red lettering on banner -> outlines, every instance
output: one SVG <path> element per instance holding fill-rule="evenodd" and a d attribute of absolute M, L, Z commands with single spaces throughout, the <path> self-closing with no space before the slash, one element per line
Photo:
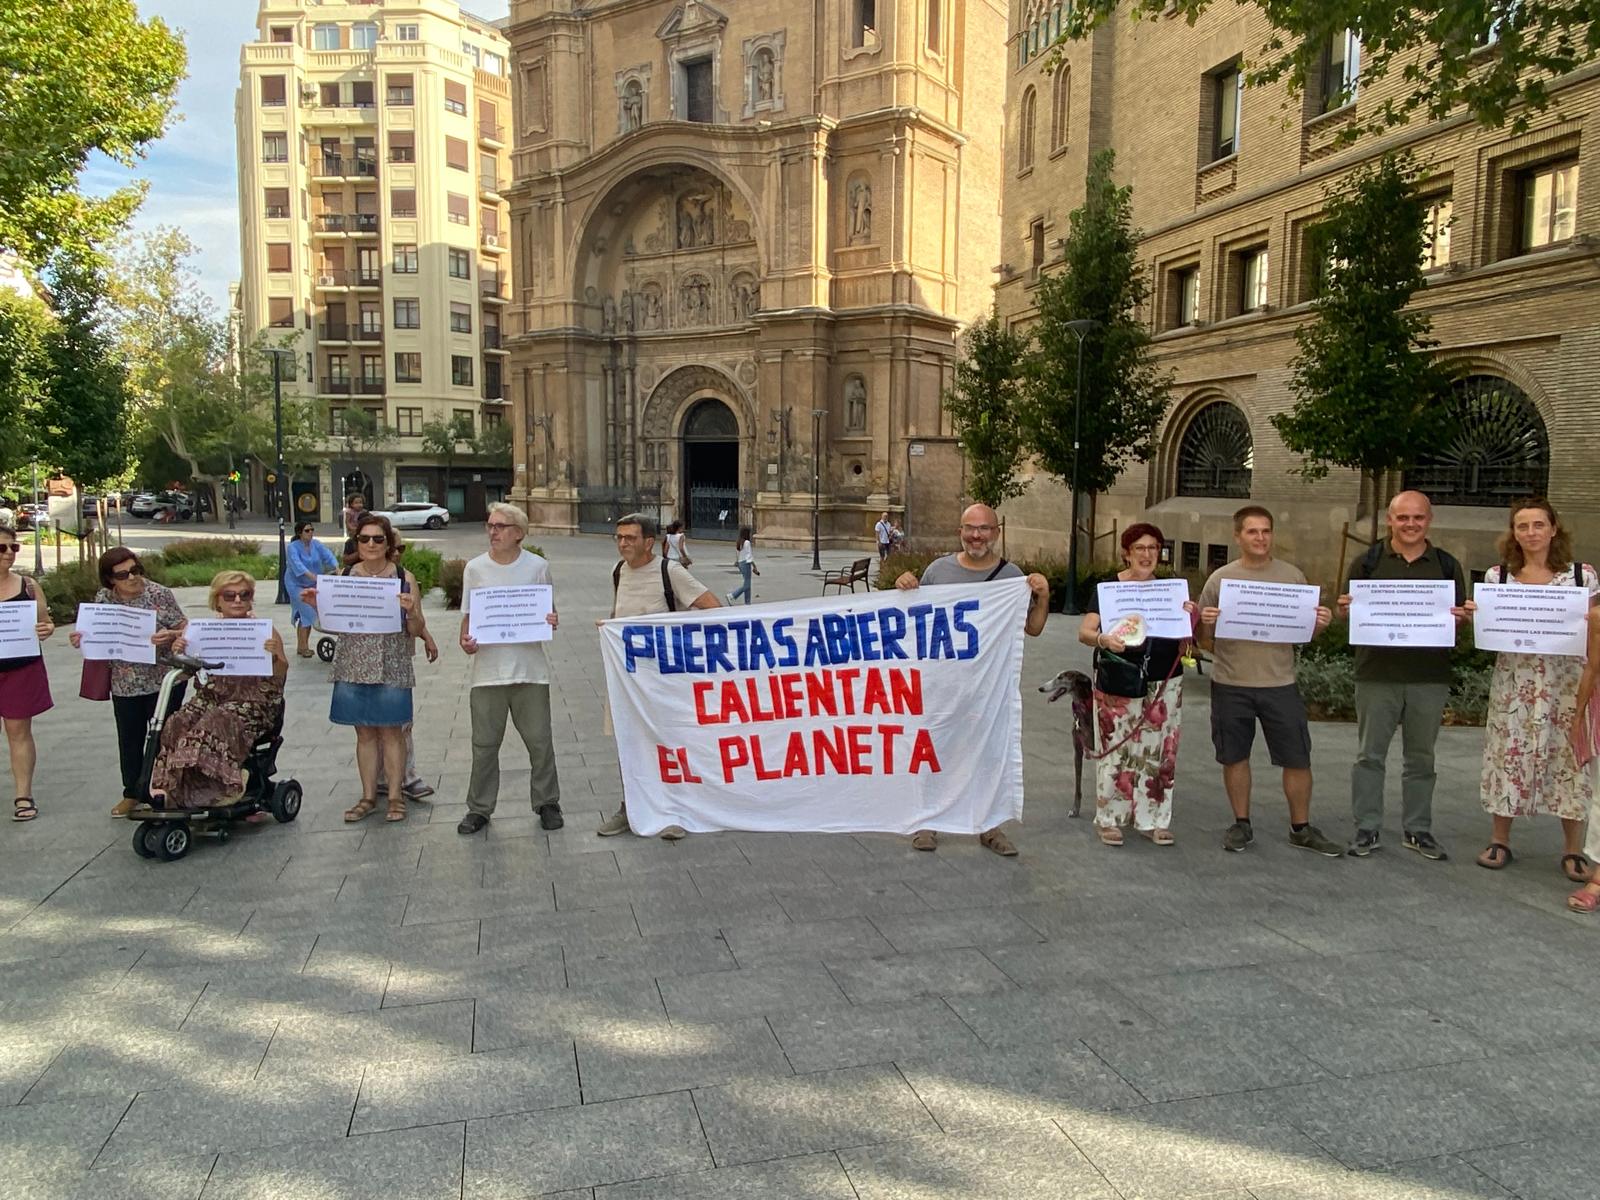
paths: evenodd
<path fill-rule="evenodd" d="M 764 782 L 787 778 L 832 775 L 887 776 L 899 773 L 940 772 L 942 768 L 929 733 L 922 728 L 910 733 L 904 725 L 838 725 L 806 731 L 793 731 L 765 742 L 756 735 L 729 736 L 718 741 L 718 753 L 724 783 L 732 783 L 739 769 L 749 767 L 754 780 Z M 690 770 L 687 749 L 670 750 L 661 747 L 663 778 L 671 782 L 701 782 Z M 911 740 L 908 766 L 901 767 L 907 739 Z M 668 780 L 669 769 L 682 777 Z"/>
<path fill-rule="evenodd" d="M 784 773 L 780 770 L 768 770 L 765 765 L 762 753 L 762 744 L 760 738 L 752 737 L 750 741 L 750 755 L 754 770 L 755 776 L 758 781 L 769 781 L 782 778 Z"/>
<path fill-rule="evenodd" d="M 904 727 L 897 725 L 879 725 L 878 730 L 882 738 L 882 774 L 894 774 L 894 748 L 895 738 L 904 733 Z"/>
<path fill-rule="evenodd" d="M 799 731 L 789 734 L 783 773 L 785 778 L 797 775 L 806 775 L 810 774 L 804 738 Z"/>
<path fill-rule="evenodd" d="M 824 670 L 808 674 L 805 678 L 807 691 L 807 707 L 810 716 L 818 716 L 824 712 L 832 718 L 838 715 L 831 671 Z"/>
<path fill-rule="evenodd" d="M 884 685 L 881 671 L 875 670 L 867 673 L 862 710 L 863 715 L 869 715 L 875 711 L 887 714 L 890 710 L 887 690 Z"/>
<path fill-rule="evenodd" d="M 850 774 L 863 775 L 872 774 L 872 766 L 868 757 L 870 753 L 870 745 L 868 740 L 872 731 L 871 726 L 846 726 L 846 732 L 850 761 Z"/>
<path fill-rule="evenodd" d="M 842 728 L 835 726 L 829 729 L 818 729 L 813 731 L 813 745 L 816 768 L 816 773 L 820 775 L 824 773 L 823 760 L 827 758 L 835 774 L 848 774 L 848 763 L 844 741 L 844 732 Z"/>
<path fill-rule="evenodd" d="M 696 719 L 698 724 L 703 725 L 722 722 L 721 716 L 713 716 L 706 710 L 706 702 L 708 695 L 715 685 L 712 681 L 695 681 L 692 686 Z"/>
<path fill-rule="evenodd" d="M 684 782 L 678 770 L 677 758 L 673 751 L 665 746 L 658 745 L 658 760 L 660 772 L 660 777 L 663 783 L 674 784 Z"/>
<path fill-rule="evenodd" d="M 899 669 L 892 669 L 888 672 L 893 708 L 895 715 L 912 715 L 919 716 L 923 714 L 923 707 L 920 669 L 903 670 Z"/>
<path fill-rule="evenodd" d="M 930 737 L 926 730 L 918 730 L 914 741 L 908 773 L 917 774 L 920 766 L 928 763 L 932 773 L 939 773 L 941 768 Z"/>
<path fill-rule="evenodd" d="M 748 724 L 822 716 L 886 714 L 920 717 L 924 712 L 920 671 L 915 669 L 852 669 L 793 672 L 715 681 L 696 681 L 691 684 L 696 722 L 701 725 Z"/>
<path fill-rule="evenodd" d="M 749 752 L 745 737 L 737 737 L 719 738 L 718 749 L 724 783 L 732 783 L 735 768 L 749 764 Z"/>
<path fill-rule="evenodd" d="M 805 714 L 803 691 L 805 683 L 804 677 L 790 673 L 776 677 L 774 681 L 775 690 L 781 687 L 783 716 L 787 719 L 794 719 Z"/>
<path fill-rule="evenodd" d="M 837 676 L 843 701 L 843 707 L 845 715 L 854 715 L 856 711 L 854 704 L 854 695 L 851 683 L 863 673 L 857 668 L 847 668 L 839 671 Z"/>

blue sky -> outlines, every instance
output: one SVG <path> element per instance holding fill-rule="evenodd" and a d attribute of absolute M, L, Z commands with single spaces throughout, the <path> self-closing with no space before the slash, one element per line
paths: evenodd
<path fill-rule="evenodd" d="M 255 0 L 137 0 L 141 16 L 161 18 L 183 34 L 188 49 L 189 73 L 178 94 L 178 119 L 131 172 L 100 159 L 84 174 L 87 191 L 105 191 L 125 183 L 131 177 L 149 181 L 149 195 L 134 219 L 135 229 L 171 224 L 182 230 L 198 247 L 196 267 L 205 290 L 221 312 L 226 303 L 227 287 L 239 272 L 237 172 L 233 116 L 234 95 L 238 85 L 240 46 L 254 37 Z M 464 7 L 474 14 L 491 19 L 506 16 L 507 0 L 473 0 Z"/>

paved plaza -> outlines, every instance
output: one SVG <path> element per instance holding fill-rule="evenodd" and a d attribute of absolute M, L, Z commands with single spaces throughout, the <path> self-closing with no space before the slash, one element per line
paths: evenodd
<path fill-rule="evenodd" d="M 58 708 L 39 719 L 38 821 L 0 827 L 0 1193 L 10 1200 L 330 1200 L 370 1196 L 394 1200 L 955 1200 L 959 1198 L 1319 1200 L 1576 1200 L 1597 1195 L 1594 1131 L 1600 1072 L 1595 921 L 1564 912 L 1556 822 L 1520 823 L 1513 867 L 1495 874 L 1472 865 L 1487 830 L 1476 796 L 1482 732 L 1445 729 L 1436 831 L 1454 857 L 1430 864 L 1399 848 L 1397 777 L 1381 855 L 1332 861 L 1291 849 L 1277 781 L 1258 762 L 1255 846 L 1240 856 L 1219 849 L 1229 817 L 1209 745 L 1206 682 L 1190 680 L 1172 847 L 1099 845 L 1087 818 L 1070 819 L 1070 713 L 1033 690 L 1059 668 L 1087 663 L 1072 618 L 1057 617 L 1027 648 L 1024 701 L 1027 808 L 1008 861 L 961 837 L 919 854 L 901 837 L 725 833 L 669 843 L 592 832 L 620 798 L 616 751 L 602 731 L 602 672 L 593 620 L 610 607 L 612 547 L 594 537 L 549 540 L 563 622 L 552 652 L 555 727 L 567 828 L 541 832 L 508 739 L 499 814 L 480 835 L 456 834 L 470 759 L 467 663 L 437 592 L 427 606 L 443 658 L 418 665 L 416 753 L 437 795 L 401 825 L 341 822 L 358 793 L 351 731 L 328 725 L 328 667 L 293 659 L 282 769 L 307 789 L 299 821 L 253 827 L 168 865 L 134 856 L 128 825 L 106 816 L 118 793 L 111 709 L 75 698 L 79 662 L 63 631 L 47 645 Z M 1352 726 L 1316 725 L 1317 821 L 1330 836 L 1347 839 Z M 809 553 L 759 550 L 761 600 L 817 594 Z M 732 547 L 696 542 L 694 572 L 720 593 L 736 585 Z M 181 593 L 191 616 L 203 609 L 203 589 Z"/>

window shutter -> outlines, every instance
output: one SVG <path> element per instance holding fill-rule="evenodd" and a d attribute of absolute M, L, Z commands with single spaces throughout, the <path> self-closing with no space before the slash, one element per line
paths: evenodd
<path fill-rule="evenodd" d="M 268 304 L 269 324 L 274 327 L 292 327 L 294 319 L 294 299 L 289 297 L 268 297 Z"/>
<path fill-rule="evenodd" d="M 286 81 L 284 75 L 264 75 L 260 77 L 261 97 L 261 103 L 265 106 L 280 106 L 286 104 Z"/>
<path fill-rule="evenodd" d="M 291 247 L 289 243 L 267 243 L 267 257 L 268 271 L 275 273 L 289 272 L 291 268 Z"/>
<path fill-rule="evenodd" d="M 463 170 L 468 169 L 468 147 L 465 140 L 453 137 L 446 137 L 446 162 L 448 167 Z"/>

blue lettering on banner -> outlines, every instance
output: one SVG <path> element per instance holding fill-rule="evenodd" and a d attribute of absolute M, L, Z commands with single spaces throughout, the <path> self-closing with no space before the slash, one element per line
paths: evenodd
<path fill-rule="evenodd" d="M 978 599 L 966 599 L 952 605 L 918 604 L 903 609 L 890 607 L 856 613 L 829 613 L 807 619 L 804 630 L 797 630 L 795 617 L 781 617 L 770 621 L 742 618 L 721 622 L 689 622 L 666 625 L 628 624 L 621 631 L 626 671 L 635 673 L 640 662 L 653 663 L 657 673 L 702 675 L 902 660 L 971 660 L 980 654 L 980 633 L 968 618 L 982 607 Z"/>

